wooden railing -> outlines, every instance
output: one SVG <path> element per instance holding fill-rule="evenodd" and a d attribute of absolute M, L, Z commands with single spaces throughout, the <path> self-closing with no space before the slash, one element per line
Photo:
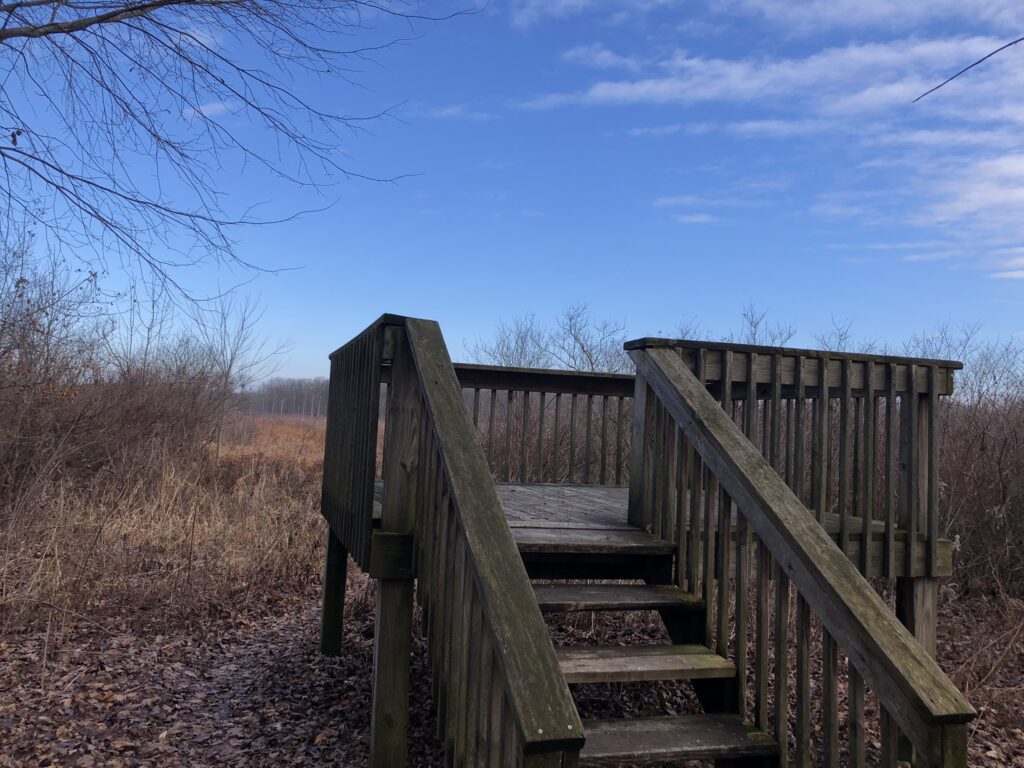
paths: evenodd
<path fill-rule="evenodd" d="M 364 570 L 368 569 L 373 528 L 373 504 L 377 457 L 382 356 L 386 328 L 401 319 L 390 315 L 384 315 L 351 341 L 331 354 L 328 407 L 322 492 L 322 513 L 330 524 L 331 531 Z"/>
<path fill-rule="evenodd" d="M 429 656 L 440 730 L 450 764 L 541 767 L 571 765 L 583 743 L 582 725 L 558 664 L 528 577 L 504 514 L 438 325 L 430 321 L 407 319 L 401 325 L 388 327 L 385 345 L 391 357 L 381 535 L 410 536 L 418 601 L 424 610 Z M 396 603 L 406 600 L 410 582 L 397 578 L 392 595 Z M 378 648 L 378 664 L 394 664 L 394 649 Z"/>
<path fill-rule="evenodd" d="M 633 377 L 628 375 L 577 372 L 456 364 L 455 369 L 480 442 L 484 448 L 494 477 L 504 482 L 537 483 L 621 484 L 628 479 L 630 422 L 632 409 Z"/>
<path fill-rule="evenodd" d="M 782 750 L 781 764 L 810 765 L 814 754 L 827 766 L 838 766 L 841 750 L 853 767 L 876 763 L 889 768 L 910 757 L 898 734 L 902 732 L 916 751 L 916 766 L 966 767 L 966 725 L 975 713 L 928 653 L 904 627 L 822 525 L 824 505 L 811 512 L 777 470 L 785 430 L 778 425 L 784 400 L 812 397 L 805 376 L 819 382 L 825 395 L 836 384 L 847 401 L 855 390 L 882 391 L 904 390 L 914 396 L 923 382 L 914 365 L 876 375 L 873 360 L 855 368 L 851 362 L 840 362 L 838 379 L 830 359 L 810 366 L 799 356 L 787 383 L 781 358 L 769 359 L 767 373 L 755 359 L 744 372 L 733 367 L 733 350 L 722 350 L 717 371 L 699 350 L 694 353 L 692 372 L 685 348 L 639 342 L 630 346 L 637 369 L 630 517 L 677 544 L 676 581 L 704 597 L 708 608 L 704 639 L 737 664 L 739 710 L 761 728 L 774 732 Z M 750 404 L 766 382 L 771 410 L 750 407 L 743 431 L 735 421 L 733 384 L 749 383 Z M 876 698 L 879 755 L 869 757 L 867 691 Z M 846 658 L 846 745 L 840 745 L 840 647 Z M 759 415 L 767 422 L 769 462 L 755 444 Z M 820 638 L 819 687 L 811 688 L 813 639 Z M 819 465 L 813 498 L 824 504 L 825 468 Z M 923 372 L 934 393 L 943 380 L 934 367 Z M 829 417 L 825 398 L 816 425 L 824 437 Z M 852 515 L 840 504 L 839 523 L 852 530 Z M 794 415 L 792 443 L 799 446 L 802 434 Z M 717 377 L 721 385 L 709 391 L 706 382 Z M 800 474 L 794 457 L 790 479 Z"/>
<path fill-rule="evenodd" d="M 738 423 L 789 486 L 857 564 L 862 574 L 873 577 L 948 576 L 952 570 L 952 547 L 942 536 L 939 519 L 938 464 L 939 398 L 953 393 L 953 372 L 963 367 L 959 362 L 675 340 L 642 339 L 626 345 L 632 349 L 672 349 Z"/>

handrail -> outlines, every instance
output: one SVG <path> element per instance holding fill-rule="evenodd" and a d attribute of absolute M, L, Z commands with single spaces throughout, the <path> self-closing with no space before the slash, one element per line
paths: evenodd
<path fill-rule="evenodd" d="M 974 710 L 938 666 L 877 595 L 789 487 L 674 351 L 664 347 L 631 349 L 639 375 L 735 504 L 812 611 L 819 617 L 825 630 L 842 646 L 853 665 L 878 696 L 885 709 L 920 752 L 927 765 L 964 765 L 965 734 L 962 724 L 976 716 Z"/>
<path fill-rule="evenodd" d="M 465 553 L 459 560 L 472 572 L 466 588 L 476 594 L 483 626 L 489 629 L 488 648 L 501 672 L 505 698 L 517 727 L 517 754 L 577 754 L 583 743 L 583 727 L 554 653 L 553 647 L 507 520 L 503 513 L 485 456 L 476 439 L 459 383 L 437 322 L 405 318 L 405 335 L 414 365 L 424 409 L 425 441 L 434 447 L 428 465 L 436 460 L 439 479 L 433 494 L 443 502 L 434 508 L 436 521 L 417 520 L 418 575 L 428 593 L 428 608 L 432 621 L 459 625 L 459 635 L 467 644 L 478 641 L 468 632 L 475 624 L 464 594 L 462 600 L 446 600 L 436 591 L 452 589 L 451 578 L 432 578 L 431 569 L 452 567 L 457 557 L 431 558 L 428 539 L 446 554 Z M 447 620 L 436 615 L 438 602 L 447 602 Z M 421 465 L 421 484 L 435 482 Z M 448 697 L 470 695 L 462 689 L 446 693 Z M 477 709 L 477 702 L 468 702 L 469 709 Z M 463 659 L 471 655 L 462 646 Z M 439 518 L 452 514 L 450 522 Z M 450 654 L 444 646 L 437 652 Z"/>

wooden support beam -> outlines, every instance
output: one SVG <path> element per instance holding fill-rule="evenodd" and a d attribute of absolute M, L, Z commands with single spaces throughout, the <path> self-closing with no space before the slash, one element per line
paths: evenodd
<path fill-rule="evenodd" d="M 409 681 L 412 635 L 413 582 L 410 563 L 395 562 L 395 556 L 407 551 L 410 560 L 413 548 L 400 545 L 413 533 L 416 514 L 422 414 L 422 402 L 413 361 L 403 328 L 394 328 L 395 339 L 391 381 L 388 391 L 388 416 L 385 435 L 381 532 L 374 537 L 373 543 L 393 542 L 400 546 L 389 547 L 386 557 L 378 557 L 380 571 L 400 578 L 383 578 L 378 582 L 374 654 L 373 694 L 370 743 L 370 767 L 375 768 L 403 768 L 407 762 L 407 738 Z"/>
<path fill-rule="evenodd" d="M 340 655 L 343 635 L 343 617 L 347 572 L 348 552 L 328 526 L 326 548 L 321 620 L 320 650 L 323 655 L 331 657 Z"/>

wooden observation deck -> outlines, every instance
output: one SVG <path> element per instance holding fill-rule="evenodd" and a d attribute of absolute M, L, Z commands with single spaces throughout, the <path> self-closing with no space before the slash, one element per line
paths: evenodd
<path fill-rule="evenodd" d="M 646 338 L 626 345 L 638 371 L 632 376 L 452 364 L 437 323 L 387 314 L 332 355 L 322 508 L 329 527 L 321 645 L 326 654 L 344 653 L 341 625 L 347 556 L 378 580 L 371 765 L 405 766 L 412 600 L 421 606 L 446 763 L 458 766 L 577 766 L 646 765 L 706 761 L 718 766 L 851 765 L 966 767 L 966 725 L 975 713 L 934 661 L 937 581 L 952 572 L 952 549 L 938 526 L 938 398 L 952 394 L 956 362 Z M 693 686 L 701 711 L 645 718 L 583 722 L 576 710 L 571 685 L 660 680 Z M 547 613 L 658 611 L 671 643 L 639 646 L 553 646 L 543 616 Z M 879 597 L 882 585 L 895 597 L 891 604 Z"/>

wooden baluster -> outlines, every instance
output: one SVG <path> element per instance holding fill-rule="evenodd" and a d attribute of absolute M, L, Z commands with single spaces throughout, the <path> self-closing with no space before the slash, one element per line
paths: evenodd
<path fill-rule="evenodd" d="M 748 368 L 747 393 L 744 409 L 744 418 L 745 422 L 744 429 L 746 436 L 756 446 L 756 431 L 758 411 L 757 384 L 756 372 L 757 364 L 757 353 L 751 351 L 748 355 Z"/>
<path fill-rule="evenodd" d="M 797 594 L 795 637 L 796 647 L 796 666 L 795 685 L 796 701 L 795 724 L 795 763 L 798 768 L 811 768 L 811 698 L 810 685 L 811 627 L 809 607 L 801 595 Z"/>
<path fill-rule="evenodd" d="M 489 705 L 492 661 L 489 639 L 489 629 L 484 622 L 482 604 L 478 599 L 474 622 L 474 635 L 476 639 L 475 674 L 474 719 L 473 738 L 471 742 L 471 752 L 467 762 L 469 766 L 486 766 L 489 761 L 487 740 L 490 730 L 490 709 Z"/>
<path fill-rule="evenodd" d="M 792 488 L 801 502 L 805 502 L 806 498 L 805 477 L 805 423 L 806 403 L 804 378 L 805 374 L 805 360 L 804 356 L 797 356 L 795 363 L 795 381 L 796 395 L 794 451 L 794 470 Z"/>
<path fill-rule="evenodd" d="M 688 445 L 690 472 L 689 522 L 688 539 L 687 583 L 689 591 L 695 594 L 700 594 L 701 584 L 701 554 L 702 528 L 701 519 L 702 497 L 705 490 L 703 464 L 700 456 L 692 445 Z"/>
<path fill-rule="evenodd" d="M 558 392 L 555 396 L 555 407 L 553 433 L 553 442 L 554 446 L 553 450 L 552 469 L 552 482 L 560 482 L 561 478 L 560 469 L 560 427 L 561 405 L 562 394 Z"/>
<path fill-rule="evenodd" d="M 781 447 L 781 418 L 782 414 L 781 399 L 782 380 L 781 367 L 782 356 L 776 353 L 772 358 L 771 387 L 772 406 L 771 411 L 771 431 L 770 462 L 776 471 L 780 471 L 782 458 Z"/>
<path fill-rule="evenodd" d="M 650 531 L 657 536 L 661 536 L 663 515 L 664 511 L 663 500 L 666 494 L 664 469 L 665 459 L 665 423 L 666 415 L 663 405 L 659 399 L 655 398 L 653 404 L 654 413 L 653 418 L 653 438 L 650 475 L 650 488 L 651 510 Z"/>
<path fill-rule="evenodd" d="M 875 495 L 876 457 L 876 439 L 877 417 L 874 384 L 874 363 L 868 360 L 865 364 L 865 375 L 866 387 L 863 406 L 863 443 L 864 447 L 863 454 L 864 465 L 863 474 L 862 507 L 861 511 L 862 517 L 861 572 L 867 577 L 872 576 L 873 560 L 873 526 Z"/>
<path fill-rule="evenodd" d="M 775 688 L 774 692 L 775 712 L 775 736 L 780 748 L 779 765 L 784 768 L 788 762 L 789 698 L 788 694 L 789 684 L 788 662 L 789 654 L 789 629 L 790 595 L 789 579 L 781 567 L 776 567 L 775 639 Z"/>
<path fill-rule="evenodd" d="M 508 390 L 507 399 L 505 425 L 505 451 L 502 477 L 505 482 L 509 482 L 511 475 L 511 458 L 512 446 L 511 442 L 513 418 L 514 406 L 514 390 Z"/>
<path fill-rule="evenodd" d="M 835 768 L 839 761 L 839 739 L 838 688 L 838 647 L 827 630 L 822 629 L 822 711 L 823 753 L 824 765 L 828 768 Z"/>
<path fill-rule="evenodd" d="M 588 394 L 586 397 L 586 409 L 584 461 L 583 482 L 588 485 L 591 482 L 592 470 L 592 435 L 593 411 L 593 395 Z"/>
<path fill-rule="evenodd" d="M 657 534 L 666 541 L 674 541 L 674 525 L 675 517 L 674 512 L 676 483 L 674 482 L 676 462 L 676 444 L 675 440 L 677 429 L 674 421 L 666 411 L 664 415 L 664 463 L 661 469 L 663 478 L 662 507 L 662 525 Z"/>
<path fill-rule="evenodd" d="M 880 705 L 880 768 L 897 768 L 899 751 L 899 732 L 895 720 L 890 716 L 885 707 Z"/>
<path fill-rule="evenodd" d="M 917 534 L 920 529 L 919 518 L 919 465 L 920 458 L 919 431 L 919 392 L 917 384 L 916 366 L 908 363 L 907 370 L 908 383 L 906 392 L 901 396 L 901 413 L 900 456 L 903 474 L 899 518 L 899 525 L 905 533 L 905 561 L 902 576 L 912 576 L 917 552 Z"/>
<path fill-rule="evenodd" d="M 886 464 L 885 497 L 884 574 L 888 578 L 897 577 L 895 562 L 896 497 L 898 485 L 897 473 L 896 424 L 896 364 L 890 363 L 887 368 L 886 418 L 885 435 L 885 460 Z"/>
<path fill-rule="evenodd" d="M 850 514 L 849 484 L 850 476 L 850 458 L 849 451 L 851 410 L 850 406 L 851 390 L 851 360 L 847 358 L 842 361 L 842 392 L 840 404 L 839 453 L 839 486 L 838 490 L 839 534 L 839 547 L 842 552 L 848 553 L 850 526 L 849 520 Z"/>
<path fill-rule="evenodd" d="M 472 409 L 473 417 L 472 415 L 474 428 L 478 428 L 479 416 L 480 394 L 480 388 L 478 387 L 473 389 L 473 404 Z"/>
<path fill-rule="evenodd" d="M 494 441 L 496 421 L 496 413 L 497 391 L 491 388 L 489 402 L 489 414 L 487 446 L 487 455 L 492 474 L 497 475 L 496 468 L 494 461 Z"/>
<path fill-rule="evenodd" d="M 729 567 L 731 540 L 732 501 L 724 488 L 720 488 L 719 493 L 718 545 L 717 550 L 717 598 L 718 610 L 717 653 L 724 657 L 728 657 L 730 591 L 729 586 L 730 574 Z"/>
<path fill-rule="evenodd" d="M 786 413 L 785 436 L 783 456 L 785 463 L 785 481 L 792 490 L 794 482 L 794 442 L 795 438 L 794 429 L 794 416 L 795 400 L 791 398 L 786 398 Z"/>
<path fill-rule="evenodd" d="M 492 650 L 490 654 L 492 658 L 489 689 L 490 693 L 488 724 L 489 722 L 488 739 L 488 755 L 487 766 L 501 767 L 504 752 L 503 741 L 505 733 L 504 681 L 496 654 Z M 493 650 L 493 641 L 488 636 L 488 646 Z"/>
<path fill-rule="evenodd" d="M 569 483 L 574 483 L 576 480 L 576 464 L 575 460 L 576 450 L 576 442 L 575 438 L 576 434 L 577 408 L 577 393 L 571 394 L 571 401 L 569 425 L 569 451 L 568 462 L 569 460 L 568 473 Z"/>
<path fill-rule="evenodd" d="M 927 486 L 927 522 L 926 527 L 928 539 L 926 553 L 926 571 L 929 577 L 937 577 L 937 547 L 939 536 L 938 458 L 939 444 L 939 411 L 938 388 L 939 369 L 933 365 L 928 368 L 927 427 L 927 454 L 926 458 Z"/>
<path fill-rule="evenodd" d="M 522 410 L 520 452 L 520 483 L 526 483 L 527 479 L 528 457 L 529 429 L 530 399 L 530 392 L 525 390 L 522 393 Z"/>
<path fill-rule="evenodd" d="M 692 449 L 681 429 L 676 428 L 678 447 L 676 466 L 676 484 L 677 488 L 676 501 L 676 565 L 675 584 L 681 588 L 685 587 L 688 564 L 687 555 L 687 522 L 686 517 L 692 457 Z"/>
<path fill-rule="evenodd" d="M 738 701 L 738 711 L 745 720 L 747 714 L 748 699 L 747 690 L 748 664 L 747 654 L 748 646 L 748 600 L 750 567 L 750 548 L 751 536 L 749 522 L 741 510 L 737 510 L 735 563 L 736 567 L 735 629 L 736 636 L 735 649 L 735 661 L 737 673 Z"/>
<path fill-rule="evenodd" d="M 599 482 L 602 486 L 607 484 L 608 444 L 608 395 L 601 395 L 601 434 L 600 453 Z"/>
<path fill-rule="evenodd" d="M 456 579 L 456 602 L 453 608 L 454 639 L 450 683 L 451 692 L 449 699 L 449 726 L 448 730 L 450 747 L 449 752 L 453 757 L 456 765 L 464 765 L 465 747 L 465 725 L 469 716 L 467 687 L 469 665 L 470 619 L 469 610 L 472 603 L 471 576 L 464 536 L 460 535 L 457 546 Z"/>
<path fill-rule="evenodd" d="M 848 740 L 848 760 L 850 768 L 865 768 L 865 689 L 863 680 L 856 668 L 848 660 L 847 724 Z"/>
<path fill-rule="evenodd" d="M 755 710 L 754 722 L 757 728 L 764 731 L 769 729 L 768 707 L 769 699 L 769 639 L 770 628 L 768 599 L 771 574 L 770 556 L 764 544 L 758 540 L 757 545 L 756 621 L 755 669 L 756 673 Z"/>
<path fill-rule="evenodd" d="M 713 610 L 714 602 L 715 572 L 714 568 L 715 558 L 715 517 L 717 509 L 718 482 L 716 477 L 706 468 L 705 491 L 705 502 L 703 570 L 703 594 L 705 606 L 705 644 L 710 647 L 714 639 Z"/>
<path fill-rule="evenodd" d="M 819 372 L 818 381 L 818 398 L 814 414 L 814 436 L 812 452 L 812 502 L 819 522 L 823 524 L 828 507 L 829 494 L 828 479 L 828 461 L 831 439 L 830 416 L 829 373 L 830 362 L 826 355 L 818 359 Z"/>
<path fill-rule="evenodd" d="M 542 391 L 539 395 L 538 423 L 537 438 L 536 463 L 535 482 L 544 482 L 544 426 L 546 415 L 545 401 L 546 399 L 546 393 Z"/>
<path fill-rule="evenodd" d="M 624 411 L 624 398 L 620 396 L 617 399 L 616 441 L 615 460 L 615 485 L 622 485 L 623 451 Z"/>

